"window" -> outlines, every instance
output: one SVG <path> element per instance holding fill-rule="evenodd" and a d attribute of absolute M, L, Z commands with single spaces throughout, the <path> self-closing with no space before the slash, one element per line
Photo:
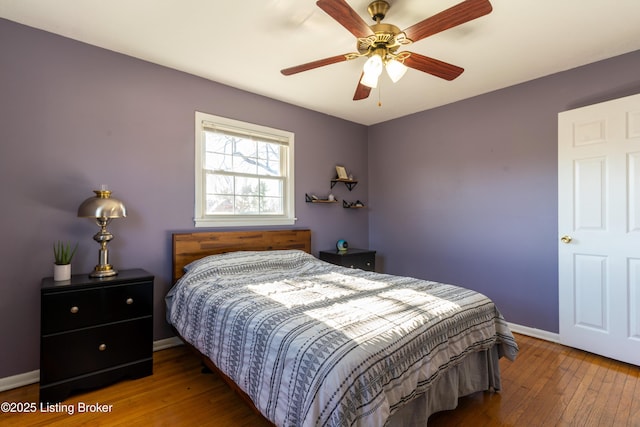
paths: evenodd
<path fill-rule="evenodd" d="M 294 133 L 196 112 L 195 223 L 196 227 L 271 225 L 293 225 L 295 220 L 294 199 L 293 161 Z"/>

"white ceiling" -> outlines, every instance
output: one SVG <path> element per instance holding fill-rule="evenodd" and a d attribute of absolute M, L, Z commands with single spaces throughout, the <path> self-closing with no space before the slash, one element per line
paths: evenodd
<path fill-rule="evenodd" d="M 359 123 L 369 125 L 421 111 L 617 55 L 640 49 L 640 0 L 491 0 L 494 9 L 490 14 L 412 44 L 406 49 L 466 68 L 458 79 L 449 82 L 412 69 L 395 85 L 385 76 L 367 100 L 352 101 L 364 58 L 331 65 L 287 77 L 280 74 L 279 69 L 356 50 L 354 36 L 317 7 L 312 0 L 0 0 L 0 17 L 196 75 L 231 86 Z M 388 0 L 392 7 L 384 20 L 403 29 L 456 4 L 462 0 Z M 370 0 L 346 0 L 368 22 L 367 6 Z"/>

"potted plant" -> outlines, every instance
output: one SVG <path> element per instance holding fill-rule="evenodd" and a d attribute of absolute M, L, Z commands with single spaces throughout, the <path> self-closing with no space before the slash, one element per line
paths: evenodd
<path fill-rule="evenodd" d="M 57 241 L 54 245 L 54 281 L 63 281 L 71 279 L 71 261 L 79 245 L 76 243 L 72 250 L 69 242 L 65 243 L 61 241 Z"/>

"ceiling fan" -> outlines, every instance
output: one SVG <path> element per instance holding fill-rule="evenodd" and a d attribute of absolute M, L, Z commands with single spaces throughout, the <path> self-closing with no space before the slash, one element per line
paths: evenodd
<path fill-rule="evenodd" d="M 281 70 L 282 74 L 286 76 L 332 64 L 367 56 L 353 99 L 360 100 L 368 97 L 372 88 L 377 87 L 378 78 L 384 66 L 392 81 L 396 82 L 403 76 L 408 67 L 448 80 L 456 79 L 464 70 L 460 67 L 416 53 L 407 51 L 398 51 L 399 48 L 488 14 L 493 10 L 489 0 L 467 0 L 415 24 L 402 31 L 396 26 L 382 22 L 391 5 L 385 0 L 374 0 L 368 7 L 368 11 L 375 24 L 370 26 L 343 0 L 317 0 L 316 5 L 333 18 L 357 38 L 357 52 L 348 53 L 318 60 Z"/>

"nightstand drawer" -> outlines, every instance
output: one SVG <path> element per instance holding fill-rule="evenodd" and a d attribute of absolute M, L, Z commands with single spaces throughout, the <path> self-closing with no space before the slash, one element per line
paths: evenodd
<path fill-rule="evenodd" d="M 147 282 L 125 286 L 116 286 L 104 288 L 104 299 L 103 321 L 116 321 L 135 318 L 152 314 L 153 308 L 153 282 Z"/>
<path fill-rule="evenodd" d="M 375 271 L 375 257 L 376 251 L 362 249 L 350 248 L 346 251 L 320 251 L 319 256 L 321 260 L 345 267 L 361 269 L 371 271 Z"/>
<path fill-rule="evenodd" d="M 361 254 L 349 257 L 344 259 L 342 265 L 346 267 L 353 268 L 357 268 L 365 270 L 373 270 L 375 267 L 375 256 L 372 254 Z"/>
<path fill-rule="evenodd" d="M 101 313 L 101 301 L 102 289 L 91 289 L 72 292 L 64 292 L 48 295 L 43 295 L 41 301 L 42 322 L 41 329 L 41 334 L 48 334 L 61 331 L 96 325 L 100 323 Z"/>
<path fill-rule="evenodd" d="M 51 335 L 41 339 L 41 351 L 48 356 L 41 361 L 41 374 L 40 383 L 46 384 L 75 377 L 152 357 L 152 315 L 140 319 L 84 329 L 68 333 Z"/>
<path fill-rule="evenodd" d="M 42 296 L 42 318 L 48 320 L 42 324 L 42 334 L 48 334 L 97 325 L 102 323 L 130 319 L 151 314 L 153 305 L 152 297 L 153 293 L 152 282 L 144 282 L 133 285 L 114 285 L 102 288 L 53 293 Z"/>

